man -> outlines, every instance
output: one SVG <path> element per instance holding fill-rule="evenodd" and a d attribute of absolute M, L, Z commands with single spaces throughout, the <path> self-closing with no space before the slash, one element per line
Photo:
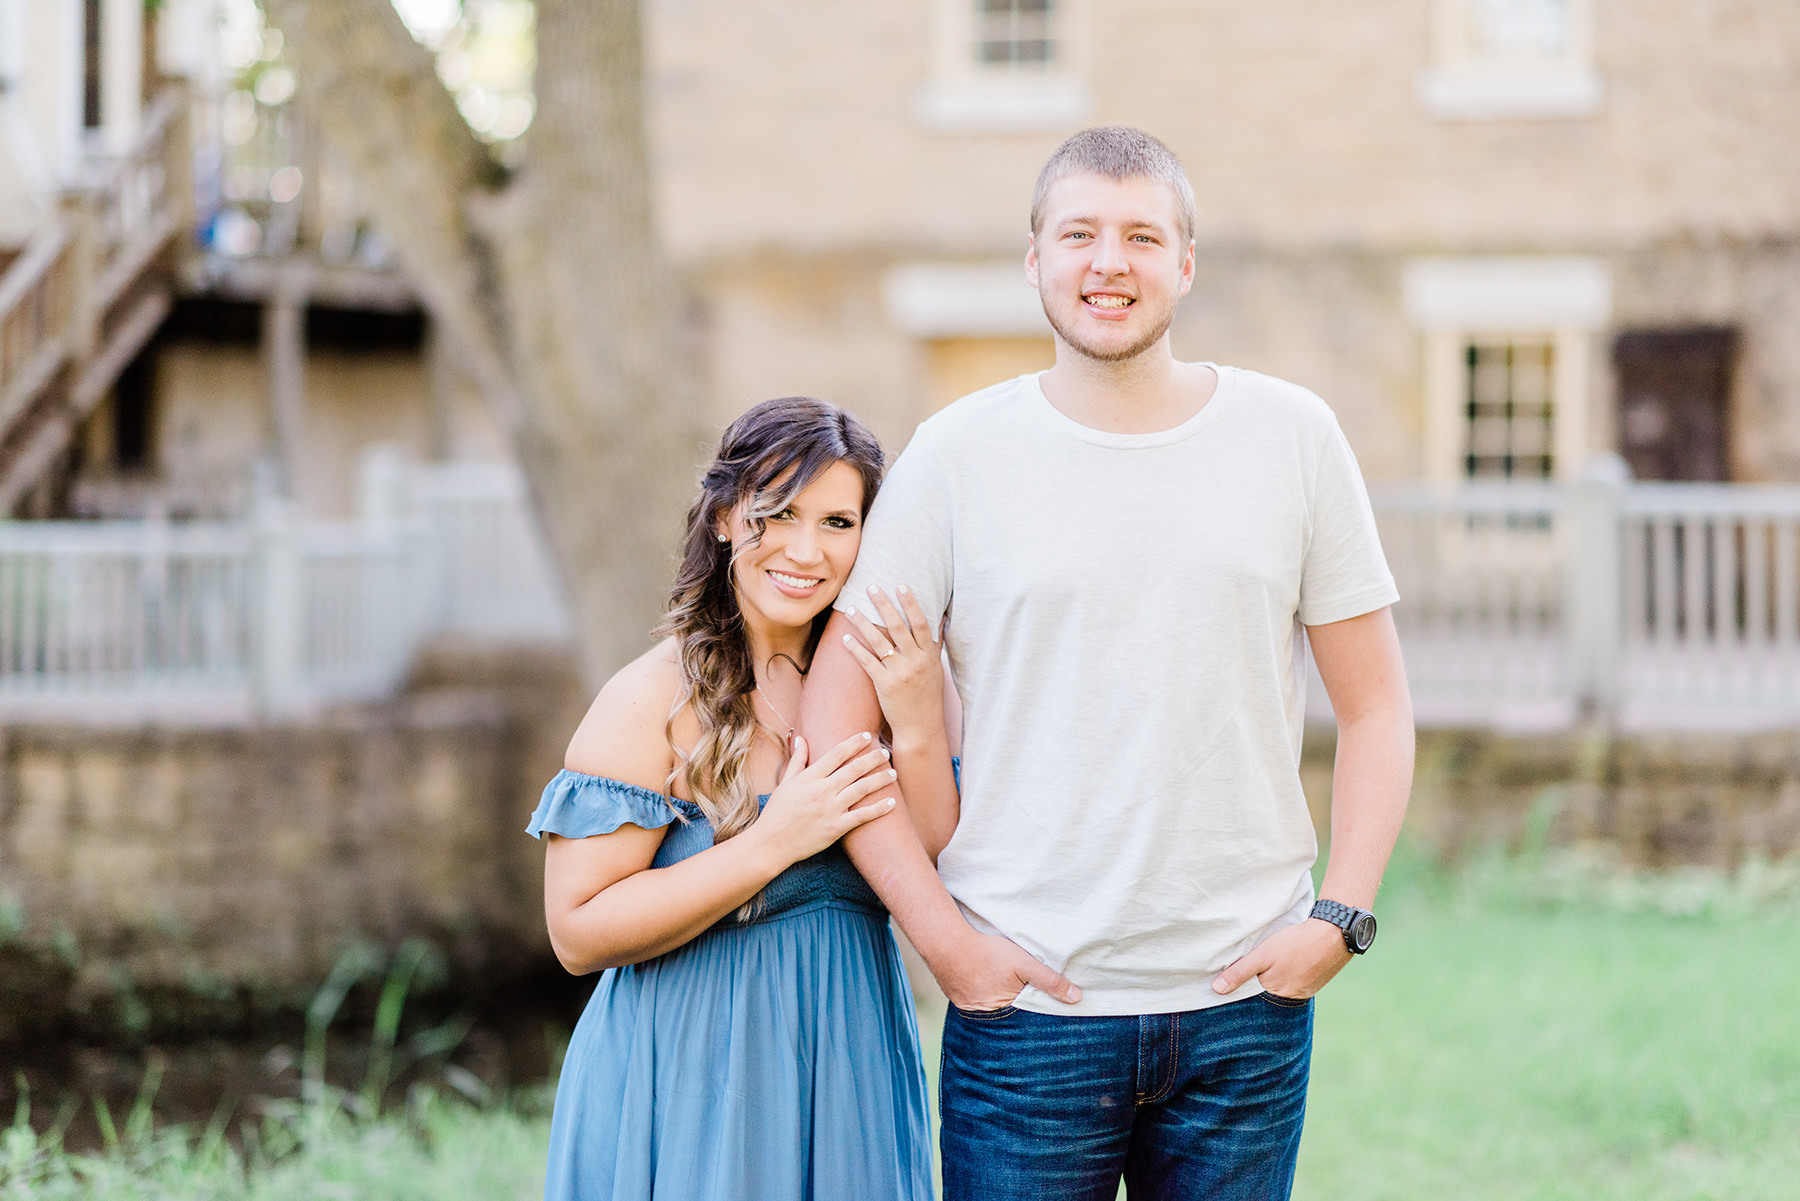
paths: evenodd
<path fill-rule="evenodd" d="M 1285 1198 L 1291 1189 L 1310 1059 L 1312 998 L 1374 936 L 1370 910 L 1405 808 L 1412 768 L 1411 708 L 1388 606 L 1396 599 L 1355 462 L 1328 407 L 1306 390 L 1252 372 L 1174 360 L 1167 329 L 1194 276 L 1194 193 L 1174 155 L 1142 131 L 1116 127 L 1085 130 L 1056 150 L 1037 182 L 1025 268 L 1055 332 L 1055 367 L 966 396 L 921 426 L 880 492 L 840 608 L 864 602 L 866 586 L 909 586 L 932 622 L 953 611 L 946 640 L 964 705 L 961 823 L 933 869 L 900 806 L 847 838 L 847 848 L 949 995 L 941 1091 L 946 1199 L 1114 1197 L 1122 1173 L 1134 1197 Z M 1297 773 L 1305 674 L 1302 623 L 1339 720 L 1330 859 L 1316 908 L 1309 873 L 1317 849 Z M 801 722 L 811 745 L 825 746 L 881 720 L 870 682 L 840 640 L 850 625 L 835 613 L 810 672 Z"/>

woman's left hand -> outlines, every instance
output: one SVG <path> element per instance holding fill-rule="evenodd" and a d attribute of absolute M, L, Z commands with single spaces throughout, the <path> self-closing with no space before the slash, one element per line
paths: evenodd
<path fill-rule="evenodd" d="M 844 635 L 844 642 L 874 684 L 884 716 L 897 744 L 905 737 L 923 738 L 944 728 L 944 682 L 940 643 L 934 638 L 931 624 L 910 590 L 903 584 L 897 588 L 900 604 L 898 609 L 877 586 L 868 588 L 870 600 L 887 627 L 876 626 L 863 612 L 853 609 L 846 613 L 857 636 Z"/>

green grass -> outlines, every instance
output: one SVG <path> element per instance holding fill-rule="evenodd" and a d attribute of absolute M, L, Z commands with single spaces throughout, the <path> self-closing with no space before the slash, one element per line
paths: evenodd
<path fill-rule="evenodd" d="M 1561 853 L 1479 863 L 1452 876 L 1403 859 L 1383 895 L 1378 946 L 1331 985 L 1319 1002 L 1313 1082 L 1296 1196 L 1301 1201 L 1549 1201 L 1787 1200 L 1800 1195 L 1800 865 L 1750 865 L 1733 878 L 1693 871 L 1652 875 L 1623 871 L 1594 854 Z M 377 1116 L 355 1095 L 317 1086 L 310 1103 L 271 1106 L 247 1138 L 227 1143 L 221 1130 L 152 1130 L 146 1104 L 125 1117 L 104 1154 L 65 1155 L 54 1135 L 19 1119 L 0 1133 L 0 1201 L 214 1201 L 355 1198 L 359 1201 L 502 1201 L 539 1196 L 548 1124 L 541 1101 L 482 1106 L 423 1089 Z M 935 1076 L 938 1021 L 928 1012 L 921 1019 L 928 1068 Z"/>
<path fill-rule="evenodd" d="M 1690 872 L 1648 878 L 1565 855 L 1531 867 L 1487 865 L 1459 882 L 1407 880 L 1384 896 L 1382 935 L 1368 958 L 1353 965 L 1319 998 L 1312 1086 L 1296 1198 L 1342 1201 L 1429 1198 L 1485 1199 L 1790 1199 L 1800 1194 L 1800 922 L 1791 904 L 1791 877 L 1754 865 L 1730 882 Z"/>
<path fill-rule="evenodd" d="M 217 1136 L 175 1129 L 125 1138 L 103 1154 L 69 1155 L 17 1125 L 0 1135 L 0 1200 L 9 1201 L 321 1201 L 339 1198 L 358 1201 L 534 1201 L 542 1195 L 548 1120 L 504 1107 L 479 1108 L 460 1102 L 425 1102 L 412 1113 L 359 1121 L 342 1112 L 300 1110 L 265 1120 L 251 1148 L 240 1150 Z"/>

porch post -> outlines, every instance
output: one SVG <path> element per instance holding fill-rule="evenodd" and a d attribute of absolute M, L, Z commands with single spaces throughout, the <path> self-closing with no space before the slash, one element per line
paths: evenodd
<path fill-rule="evenodd" d="M 276 497 L 264 498 L 254 513 L 255 578 L 257 599 L 255 685 L 257 706 L 264 718 L 278 718 L 292 713 L 301 704 L 304 681 L 302 620 L 304 616 L 303 578 L 291 503 Z"/>
<path fill-rule="evenodd" d="M 308 284 L 306 263 L 296 258 L 278 263 L 263 312 L 262 345 L 270 405 L 270 428 L 279 494 L 290 499 L 297 496 L 297 476 L 305 400 L 305 313 Z"/>
<path fill-rule="evenodd" d="M 1567 512 L 1572 535 L 1567 545 L 1572 557 L 1565 578 L 1565 633 L 1574 694 L 1583 714 L 1609 723 L 1616 718 L 1622 700 L 1623 584 L 1622 510 L 1630 473 L 1623 460 L 1612 452 L 1601 452 L 1590 457 L 1572 488 Z"/>

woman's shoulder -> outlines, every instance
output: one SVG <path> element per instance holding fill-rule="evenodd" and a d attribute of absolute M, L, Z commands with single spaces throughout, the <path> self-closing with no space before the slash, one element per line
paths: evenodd
<path fill-rule="evenodd" d="M 619 670 L 599 691 L 567 747 L 564 767 L 576 772 L 619 780 L 664 793 L 676 760 L 668 739 L 667 724 L 681 690 L 681 669 L 674 641 L 669 638 Z"/>

